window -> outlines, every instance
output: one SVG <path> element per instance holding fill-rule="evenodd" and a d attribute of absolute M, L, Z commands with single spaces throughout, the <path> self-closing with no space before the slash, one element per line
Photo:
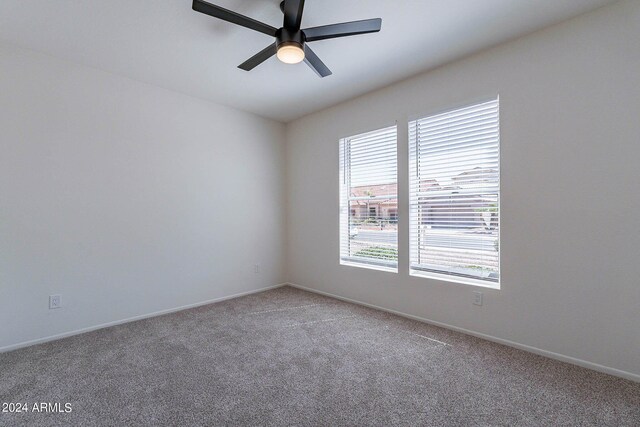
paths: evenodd
<path fill-rule="evenodd" d="M 393 223 L 397 223 L 398 217 L 397 208 L 392 208 L 388 210 L 389 220 Z"/>
<path fill-rule="evenodd" d="M 499 162 L 499 100 L 495 99 L 490 101 L 409 122 L 410 184 L 410 274 L 498 288 L 500 273 L 499 240 L 500 175 Z"/>
<path fill-rule="evenodd" d="M 340 264 L 363 266 L 397 272 L 397 145 L 396 126 L 382 129 L 340 140 Z M 395 211 L 393 218 L 387 212 Z"/>

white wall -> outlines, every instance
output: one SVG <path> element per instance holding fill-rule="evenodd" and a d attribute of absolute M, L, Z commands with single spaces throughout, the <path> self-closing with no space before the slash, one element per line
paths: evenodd
<path fill-rule="evenodd" d="M 295 284 L 368 303 L 595 364 L 608 371 L 640 379 L 640 146 L 640 2 L 632 0 L 616 4 L 293 122 L 287 126 L 288 238 L 288 279 Z M 501 102 L 502 210 L 502 287 L 499 291 L 408 276 L 407 117 L 425 114 L 485 98 L 499 93 Z M 395 120 L 399 123 L 400 247 L 400 272 L 395 274 L 338 265 L 338 138 L 387 125 Z M 483 307 L 472 306 L 473 290 L 483 290 L 485 298 Z M 416 54 L 429 55 L 418 48 Z"/>
<path fill-rule="evenodd" d="M 77 66 L 32 52 L 0 45 L 0 350 L 28 341 L 278 284 L 284 281 L 284 125 L 259 117 L 85 67 Z M 62 293 L 63 309 L 48 310 L 48 295 Z M 254 263 L 261 263 L 261 274 L 254 274 Z"/>

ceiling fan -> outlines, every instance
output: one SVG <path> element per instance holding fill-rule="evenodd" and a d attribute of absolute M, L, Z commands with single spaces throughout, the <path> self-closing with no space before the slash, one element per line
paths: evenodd
<path fill-rule="evenodd" d="M 304 60 L 321 78 L 333 74 L 307 44 L 309 42 L 376 32 L 380 31 L 382 22 L 380 18 L 334 24 L 304 29 L 300 29 L 304 5 L 304 0 L 285 0 L 280 3 L 280 7 L 284 14 L 283 26 L 278 29 L 269 25 L 212 4 L 203 0 L 194 0 L 192 8 L 196 11 L 275 37 L 276 41 L 237 67 L 248 72 L 275 54 L 280 61 L 289 64 L 296 64 Z"/>

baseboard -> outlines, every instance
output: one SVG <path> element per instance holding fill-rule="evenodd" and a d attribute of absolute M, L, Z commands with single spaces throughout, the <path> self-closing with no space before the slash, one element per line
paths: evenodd
<path fill-rule="evenodd" d="M 63 333 L 40 338 L 6 346 L 0 348 L 0 353 L 11 351 L 68 337 L 106 328 L 131 322 L 159 316 L 206 305 L 248 295 L 262 292 L 288 285 L 288 283 L 284 283 L 239 293 L 208 300 L 150 313 L 114 321 L 79 329 Z"/>
<path fill-rule="evenodd" d="M 287 283 L 289 286 L 352 303 L 387 312 L 403 317 L 473 336 L 504 345 L 560 361 L 619 377 L 640 383 L 640 375 L 587 361 L 512 341 L 466 329 L 425 318 L 409 314 L 338 295 L 292 283 Z"/>

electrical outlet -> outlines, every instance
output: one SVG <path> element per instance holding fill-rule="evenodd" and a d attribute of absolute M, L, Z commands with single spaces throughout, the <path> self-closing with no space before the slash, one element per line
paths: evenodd
<path fill-rule="evenodd" d="M 481 292 L 473 292 L 473 304 L 478 306 L 482 306 L 483 304 L 483 293 Z"/>
<path fill-rule="evenodd" d="M 260 272 L 260 264 L 255 264 L 254 267 L 254 272 L 255 274 L 259 274 Z"/>
<path fill-rule="evenodd" d="M 61 308 L 61 295 L 50 295 L 49 298 L 49 309 L 56 309 Z"/>

